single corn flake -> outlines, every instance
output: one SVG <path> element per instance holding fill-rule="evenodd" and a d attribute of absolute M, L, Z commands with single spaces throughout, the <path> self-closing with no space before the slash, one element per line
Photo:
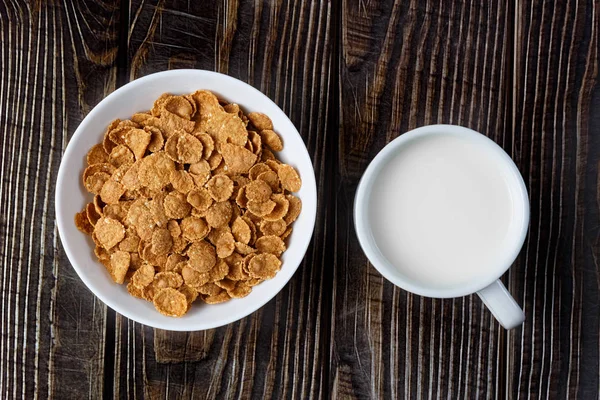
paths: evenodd
<path fill-rule="evenodd" d="M 153 196 L 152 200 L 148 202 L 148 208 L 155 222 L 158 227 L 166 227 L 169 220 L 166 214 L 165 206 L 165 202 L 166 196 L 164 192 L 160 192 Z"/>
<path fill-rule="evenodd" d="M 221 259 L 216 264 L 211 270 L 209 273 L 210 275 L 210 282 L 214 282 L 222 279 L 228 274 L 229 270 L 229 266 L 225 261 Z"/>
<path fill-rule="evenodd" d="M 235 242 L 235 251 L 240 254 L 243 255 L 248 255 L 248 254 L 256 252 L 256 249 L 246 244 L 239 242 Z"/>
<path fill-rule="evenodd" d="M 193 190 L 195 186 L 192 178 L 188 172 L 184 170 L 176 170 L 171 172 L 170 179 L 172 185 L 175 190 L 184 194 L 186 194 Z"/>
<path fill-rule="evenodd" d="M 269 130 L 273 130 L 273 125 L 271 119 L 266 115 L 262 113 L 258 112 L 252 112 L 247 115 L 248 118 L 252 124 L 252 125 L 256 127 L 258 131 Z"/>
<path fill-rule="evenodd" d="M 238 116 L 221 111 L 213 115 L 206 123 L 206 131 L 215 139 L 215 147 L 219 151 L 224 143 L 232 143 L 239 146 L 244 146 L 247 141 L 247 135 L 246 126 Z"/>
<path fill-rule="evenodd" d="M 273 221 L 263 221 L 260 226 L 260 230 L 263 235 L 274 235 L 279 236 L 284 233 L 287 227 L 287 223 L 282 219 L 278 219 Z"/>
<path fill-rule="evenodd" d="M 131 283 L 135 286 L 141 289 L 149 285 L 153 282 L 155 271 L 154 267 L 150 264 L 144 263 L 141 267 L 136 270 L 131 279 Z"/>
<path fill-rule="evenodd" d="M 247 296 L 250 294 L 252 290 L 252 286 L 245 282 L 237 282 L 234 288 L 227 291 L 230 297 L 233 298 L 242 298 Z"/>
<path fill-rule="evenodd" d="M 108 159 L 111 164 L 118 168 L 123 165 L 132 164 L 135 160 L 134 155 L 129 149 L 129 148 L 124 145 L 119 145 L 112 149 Z"/>
<path fill-rule="evenodd" d="M 144 126 L 144 130 L 150 133 L 150 140 L 147 147 L 147 150 L 153 153 L 157 152 L 163 149 L 164 143 L 164 138 L 163 134 L 159 128 L 151 126 Z"/>
<path fill-rule="evenodd" d="M 144 299 L 143 289 L 138 287 L 134 285 L 132 281 L 130 281 L 127 285 L 127 290 L 130 295 L 137 298 Z"/>
<path fill-rule="evenodd" d="M 205 221 L 201 218 L 190 216 L 182 220 L 180 225 L 183 237 L 192 242 L 201 241 L 209 234 L 210 228 Z"/>
<path fill-rule="evenodd" d="M 224 234 L 231 233 L 231 229 L 228 225 L 224 225 L 224 226 L 217 228 L 213 228 L 207 237 L 207 240 L 211 243 L 216 246 L 217 241 L 221 238 Z"/>
<path fill-rule="evenodd" d="M 174 114 L 167 112 L 159 118 L 155 117 L 149 118 L 146 122 L 146 126 L 153 126 L 159 128 L 163 133 L 166 139 L 168 138 L 178 131 L 184 131 L 190 133 L 194 130 L 195 122 L 186 119 Z"/>
<path fill-rule="evenodd" d="M 221 288 L 229 291 L 235 288 L 236 282 L 226 278 L 222 279 L 222 280 L 214 282 L 214 284 Z"/>
<path fill-rule="evenodd" d="M 221 153 L 229 170 L 233 173 L 247 173 L 257 160 L 257 156 L 243 147 L 229 143 L 224 143 L 221 147 Z"/>
<path fill-rule="evenodd" d="M 214 203 L 207 211 L 206 214 L 206 220 L 209 225 L 214 228 L 220 227 L 228 223 L 232 216 L 232 206 L 228 201 Z"/>
<path fill-rule="evenodd" d="M 190 120 L 196 108 L 195 104 L 191 104 L 191 102 L 184 96 L 171 96 L 166 98 L 162 106 L 164 110 L 176 115 L 184 119 Z"/>
<path fill-rule="evenodd" d="M 149 208 L 150 203 L 147 199 L 139 198 L 132 203 L 127 213 L 125 220 L 127 225 L 133 227 L 136 231 L 139 237 L 144 240 L 150 240 L 154 229 L 156 225 L 154 218 Z"/>
<path fill-rule="evenodd" d="M 289 205 L 287 214 L 284 217 L 284 221 L 289 225 L 295 221 L 298 217 L 300 213 L 302 208 L 302 204 L 300 199 L 293 195 L 289 194 L 285 196 L 288 201 Z"/>
<path fill-rule="evenodd" d="M 187 202 L 186 195 L 182 193 L 174 191 L 169 193 L 164 200 L 164 210 L 165 214 L 168 218 L 175 219 L 180 219 L 184 218 L 189 215 L 191 209 L 191 205 Z"/>
<path fill-rule="evenodd" d="M 271 170 L 270 170 L 260 174 L 257 179 L 265 182 L 270 186 L 273 193 L 276 193 L 281 192 L 281 187 L 279 179 L 278 174 Z"/>
<path fill-rule="evenodd" d="M 273 200 L 268 200 L 263 202 L 259 202 L 254 200 L 249 200 L 247 203 L 247 207 L 250 212 L 259 217 L 262 217 L 270 213 L 275 209 L 276 204 Z"/>
<path fill-rule="evenodd" d="M 242 259 L 241 263 L 242 271 L 244 274 L 248 276 L 247 280 L 248 279 L 250 278 L 249 269 L 249 265 L 252 260 L 256 255 L 255 253 L 250 253 Z"/>
<path fill-rule="evenodd" d="M 167 224 L 167 228 L 171 234 L 172 237 L 175 238 L 181 236 L 181 229 L 179 224 L 178 221 L 170 219 Z"/>
<path fill-rule="evenodd" d="M 196 289 L 204 285 L 209 282 L 210 278 L 210 274 L 207 272 L 202 272 L 204 273 L 199 272 L 193 268 L 188 264 L 187 264 L 182 267 L 181 274 L 186 285 L 188 285 Z"/>
<path fill-rule="evenodd" d="M 296 192 L 300 190 L 302 183 L 301 179 L 296 170 L 292 166 L 285 164 L 279 165 L 279 167 L 277 172 L 282 186 L 285 189 L 291 192 Z"/>
<path fill-rule="evenodd" d="M 125 234 L 125 230 L 122 224 L 118 221 L 114 219 L 104 217 L 99 219 L 94 228 L 94 234 L 98 241 L 105 249 L 109 250 L 115 246 L 124 238 Z"/>
<path fill-rule="evenodd" d="M 232 114 L 236 114 L 236 115 L 240 112 L 240 108 L 238 104 L 233 103 L 229 103 L 231 104 L 228 104 L 223 107 L 226 112 Z"/>
<path fill-rule="evenodd" d="M 130 119 L 131 119 L 131 121 L 143 126 L 146 120 L 152 117 L 152 116 L 153 115 L 148 112 L 137 112 L 139 113 L 134 113 Z"/>
<path fill-rule="evenodd" d="M 87 216 L 86 210 L 85 209 L 80 212 L 75 214 L 75 219 L 74 217 L 75 224 L 78 229 L 85 234 L 90 235 L 92 235 L 93 231 L 94 231 L 94 227 L 90 222 Z"/>
<path fill-rule="evenodd" d="M 198 90 L 193 93 L 190 96 L 196 103 L 198 111 L 198 114 L 208 117 L 210 117 L 216 113 L 222 111 L 222 108 L 219 104 L 218 98 L 211 92 L 206 90 Z"/>
<path fill-rule="evenodd" d="M 259 158 L 262 152 L 262 139 L 260 135 L 257 132 L 253 131 L 249 131 L 248 134 L 248 138 L 253 147 L 254 148 L 253 153 L 257 155 Z"/>
<path fill-rule="evenodd" d="M 101 215 L 102 215 L 104 206 L 105 205 L 102 201 L 98 193 L 94 197 L 93 202 L 97 212 Z"/>
<path fill-rule="evenodd" d="M 195 137 L 187 133 L 179 136 L 177 144 L 177 156 L 180 163 L 190 164 L 195 163 L 201 160 L 203 153 L 203 147 L 202 142 Z"/>
<path fill-rule="evenodd" d="M 100 196 L 102 201 L 107 204 L 118 204 L 121 197 L 125 192 L 125 189 L 123 185 L 111 178 L 111 179 L 107 180 L 103 186 L 100 192 Z"/>
<path fill-rule="evenodd" d="M 184 238 L 184 237 L 180 236 L 173 239 L 173 243 L 172 252 L 178 254 L 183 255 L 186 253 L 187 249 L 191 242 Z"/>
<path fill-rule="evenodd" d="M 239 188 L 239 189 L 235 199 L 237 205 L 242 208 L 247 208 L 247 204 L 248 200 L 245 192 L 246 188 L 247 187 L 243 186 Z"/>
<path fill-rule="evenodd" d="M 91 225 L 95 225 L 96 223 L 102 216 L 103 215 L 99 214 L 94 204 L 92 203 L 88 203 L 85 207 L 85 209 L 86 215 Z"/>
<path fill-rule="evenodd" d="M 199 293 L 209 296 L 213 296 L 221 292 L 222 291 L 220 287 L 214 283 L 210 282 L 198 288 Z"/>
<path fill-rule="evenodd" d="M 249 274 L 253 277 L 264 279 L 270 279 L 274 277 L 281 267 L 281 262 L 274 254 L 267 253 L 257 255 L 251 259 L 248 266 Z"/>
<path fill-rule="evenodd" d="M 110 274 L 114 281 L 119 284 L 123 284 L 125 279 L 126 274 L 129 268 L 130 262 L 130 256 L 129 252 L 118 250 L 111 254 L 110 259 L 111 267 Z"/>
<path fill-rule="evenodd" d="M 268 183 L 261 180 L 255 180 L 245 185 L 245 195 L 248 200 L 257 202 L 262 203 L 270 199 L 272 192 L 272 190 Z"/>
<path fill-rule="evenodd" d="M 181 317 L 187 312 L 188 304 L 184 294 L 173 288 L 163 288 L 158 291 L 153 298 L 153 302 L 157 310 L 164 315 L 174 317 Z"/>
<path fill-rule="evenodd" d="M 164 152 L 157 152 L 143 158 L 138 170 L 138 178 L 142 185 L 154 190 L 160 190 L 168 184 L 170 183 L 170 173 L 175 170 L 175 166 L 172 160 L 168 158 Z"/>
<path fill-rule="evenodd" d="M 93 194 L 100 194 L 101 190 L 104 185 L 111 177 L 108 173 L 100 172 L 95 173 L 95 174 L 88 176 L 84 182 L 84 185 L 87 191 Z"/>
<path fill-rule="evenodd" d="M 207 158 L 207 161 L 210 168 L 210 170 L 215 170 L 221 165 L 223 160 L 223 156 L 219 153 L 218 152 L 214 152 L 211 156 Z"/>
<path fill-rule="evenodd" d="M 287 249 L 282 239 L 278 236 L 272 235 L 262 236 L 256 240 L 256 248 L 259 252 L 264 253 L 269 253 L 273 254 L 278 257 Z"/>
<path fill-rule="evenodd" d="M 229 199 L 233 192 L 233 181 L 229 177 L 225 175 L 219 174 L 220 175 L 215 175 L 207 182 L 206 187 L 211 197 L 217 202 L 221 202 L 225 201 Z"/>
<path fill-rule="evenodd" d="M 156 288 L 160 289 L 165 288 L 179 288 L 183 284 L 183 280 L 182 276 L 178 273 L 170 271 L 165 272 L 160 272 L 155 275 L 153 280 L 153 284 Z"/>
<path fill-rule="evenodd" d="M 252 236 L 251 230 L 248 224 L 241 217 L 237 217 L 234 221 L 232 225 L 232 233 L 235 238 L 235 240 L 242 243 L 247 244 L 249 243 Z"/>
<path fill-rule="evenodd" d="M 164 228 L 160 228 L 155 230 L 152 235 L 151 248 L 153 254 L 160 255 L 164 255 L 169 253 L 172 247 L 173 243 L 173 239 L 168 229 Z"/>
<path fill-rule="evenodd" d="M 211 136 L 206 133 L 203 133 L 196 135 L 197 138 L 201 143 L 203 147 L 202 158 L 206 160 L 210 158 L 213 153 L 215 147 L 214 146 L 214 141 Z"/>
<path fill-rule="evenodd" d="M 140 160 L 144 156 L 147 149 L 150 143 L 152 134 L 143 129 L 132 129 L 125 134 L 124 141 L 134 155 L 136 160 Z"/>
<path fill-rule="evenodd" d="M 106 153 L 109 154 L 116 145 L 110 138 L 109 134 L 110 132 L 110 127 L 111 125 L 112 127 L 112 122 L 109 126 L 109 128 L 104 135 L 102 145 Z M 113 123 L 115 122 L 114 120 Z"/>
<path fill-rule="evenodd" d="M 240 263 L 243 259 L 242 255 L 239 254 L 234 252 L 229 256 L 223 259 L 226 262 L 230 269 L 231 270 L 235 264 Z"/>
<path fill-rule="evenodd" d="M 269 147 L 272 151 L 283 151 L 283 143 L 281 137 L 277 133 L 270 129 L 265 129 L 260 132 L 262 143 Z"/>
<path fill-rule="evenodd" d="M 190 191 L 187 195 L 187 202 L 191 205 L 196 209 L 200 211 L 206 211 L 213 204 L 213 200 L 210 194 L 207 189 L 203 188 L 197 188 L 199 189 L 194 189 Z"/>
<path fill-rule="evenodd" d="M 138 176 L 140 164 L 140 161 L 136 161 L 133 165 L 131 165 L 125 173 L 120 180 L 120 182 L 126 190 L 132 190 L 134 191 L 139 189 L 143 186 L 139 180 Z"/>
<path fill-rule="evenodd" d="M 130 206 L 130 201 L 121 201 L 116 204 L 109 204 L 104 206 L 102 214 L 105 217 L 114 219 L 126 225 L 128 224 L 126 219 Z"/>
<path fill-rule="evenodd" d="M 224 258 L 230 256 L 234 252 L 235 248 L 235 241 L 233 235 L 229 232 L 224 234 L 217 240 L 216 245 L 216 250 L 218 258 Z"/>
<path fill-rule="evenodd" d="M 187 251 L 187 255 L 189 259 L 189 263 L 190 267 L 200 272 L 208 272 L 215 266 L 217 262 L 216 251 L 214 247 L 210 244 L 205 241 L 199 241 L 191 244 Z"/>
<path fill-rule="evenodd" d="M 218 304 L 230 300 L 231 298 L 227 292 L 226 290 L 220 290 L 222 291 L 218 294 L 211 296 L 203 297 L 203 301 L 208 304 Z"/>
<path fill-rule="evenodd" d="M 86 160 L 88 165 L 99 164 L 108 162 L 108 155 L 101 144 L 96 144 L 89 150 L 86 156 Z"/>

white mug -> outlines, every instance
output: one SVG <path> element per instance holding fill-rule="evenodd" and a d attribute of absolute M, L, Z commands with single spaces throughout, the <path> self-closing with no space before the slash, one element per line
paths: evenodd
<path fill-rule="evenodd" d="M 504 328 L 510 329 L 522 324 L 524 320 L 524 312 L 509 293 L 500 278 L 513 263 L 522 248 L 527 233 L 529 222 L 529 203 L 527 190 L 522 177 L 513 161 L 503 149 L 487 137 L 468 128 L 450 125 L 432 125 L 415 129 L 400 136 L 385 146 L 369 165 L 361 179 L 356 192 L 354 207 L 354 217 L 355 229 L 361 246 L 370 262 L 383 276 L 394 284 L 408 291 L 419 295 L 436 298 L 446 298 L 459 297 L 477 293 L 484 303 Z M 493 267 L 482 265 L 475 280 L 453 287 L 441 287 L 425 282 L 415 283 L 401 268 L 393 265 L 381 252 L 372 232 L 369 211 L 372 196 L 380 195 L 372 190 L 374 181 L 378 178 L 383 166 L 395 157 L 401 149 L 406 149 L 407 144 L 434 135 L 448 135 L 469 141 L 475 146 L 484 146 L 486 152 L 490 151 L 506 173 L 506 183 L 510 186 L 512 211 L 519 214 L 514 216 L 516 227 L 509 239 L 508 245 L 497 258 Z"/>

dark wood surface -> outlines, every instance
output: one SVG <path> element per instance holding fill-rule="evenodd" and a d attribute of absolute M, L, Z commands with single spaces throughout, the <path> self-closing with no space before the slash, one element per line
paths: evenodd
<path fill-rule="evenodd" d="M 553 2 L 531 1 L 300 1 L 224 0 L 199 2 L 146 0 L 92 2 L 0 0 L 0 398 L 7 398 L 399 398 L 600 398 L 600 191 L 600 87 L 598 83 L 600 5 L 594 0 Z M 226 327 L 205 332 L 179 333 L 150 329 L 112 312 L 90 293 L 72 268 L 62 248 L 54 220 L 55 179 L 64 148 L 80 121 L 106 94 L 137 77 L 172 68 L 200 68 L 224 72 L 252 84 L 273 99 L 293 121 L 303 137 L 313 161 L 319 189 L 319 209 L 313 243 L 294 278 L 277 297 L 253 315 Z M 527 315 L 523 327 L 505 332 L 475 296 L 438 301 L 408 294 L 383 279 L 364 257 L 354 233 L 351 212 L 355 188 L 367 164 L 386 143 L 409 129 L 429 123 L 451 123 L 471 127 L 491 137 L 512 156 L 525 178 L 531 199 L 531 230 L 519 258 L 503 279 Z"/>

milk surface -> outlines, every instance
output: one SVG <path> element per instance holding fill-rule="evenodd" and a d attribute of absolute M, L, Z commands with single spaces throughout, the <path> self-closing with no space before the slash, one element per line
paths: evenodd
<path fill-rule="evenodd" d="M 498 154 L 485 145 L 462 137 L 446 135 L 434 135 L 414 139 L 399 148 L 391 160 L 384 165 L 372 184 L 369 202 L 369 219 L 373 238 L 381 254 L 410 281 L 433 288 L 445 288 L 456 287 L 490 276 L 490 268 L 501 271 L 507 266 L 497 264 L 510 246 L 518 229 L 513 217 L 515 213 L 514 186 L 510 173 Z"/>

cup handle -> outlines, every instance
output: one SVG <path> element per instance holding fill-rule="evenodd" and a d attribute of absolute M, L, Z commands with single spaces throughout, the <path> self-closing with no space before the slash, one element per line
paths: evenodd
<path fill-rule="evenodd" d="M 525 319 L 524 312 L 507 290 L 503 283 L 499 279 L 488 286 L 477 292 L 478 295 L 495 317 L 505 329 L 512 329 L 522 324 Z"/>

